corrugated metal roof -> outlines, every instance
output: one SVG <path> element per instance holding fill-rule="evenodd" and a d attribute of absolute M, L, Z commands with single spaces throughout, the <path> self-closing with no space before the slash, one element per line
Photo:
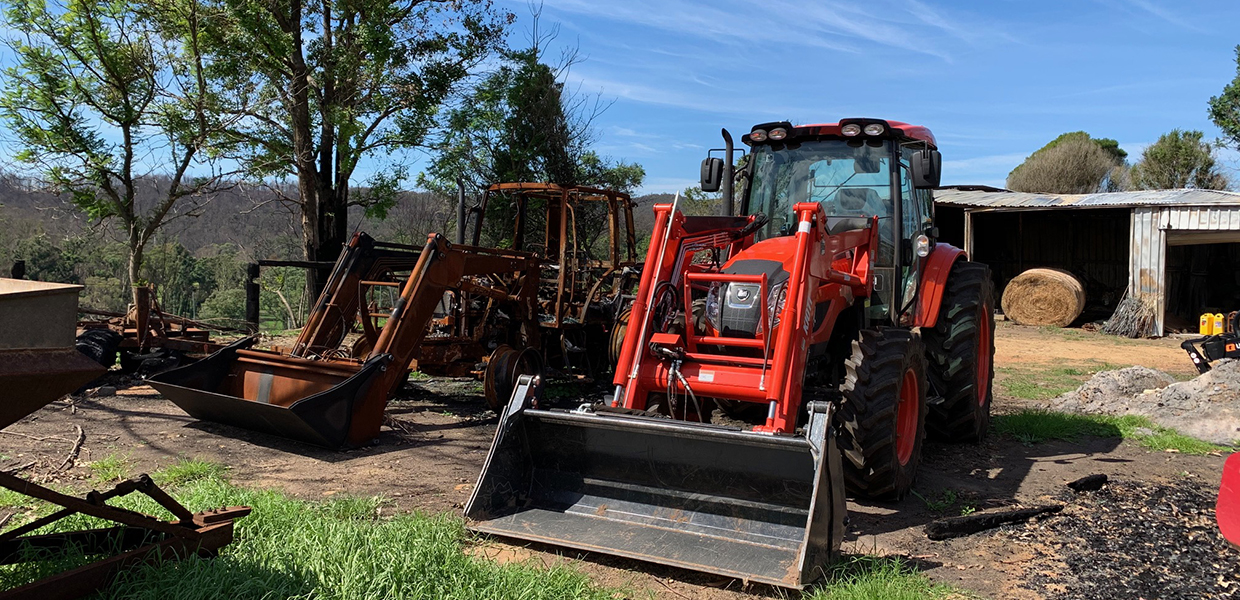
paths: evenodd
<path fill-rule="evenodd" d="M 1160 190 L 1087 194 L 1048 194 L 1017 192 L 989 189 L 980 189 L 963 186 L 956 188 L 946 188 L 934 190 L 935 203 L 970 207 L 1035 209 L 1040 208 L 1175 206 L 1240 205 L 1240 193 L 1227 191 L 1192 189 Z"/>

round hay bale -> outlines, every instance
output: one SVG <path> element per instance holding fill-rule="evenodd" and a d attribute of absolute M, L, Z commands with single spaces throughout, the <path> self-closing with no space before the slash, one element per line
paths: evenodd
<path fill-rule="evenodd" d="M 1079 316 L 1085 307 L 1085 293 L 1081 282 L 1070 273 L 1058 269 L 1036 268 L 1026 270 L 1008 283 L 1002 294 L 1001 307 L 1007 317 L 1020 325 L 1051 325 L 1061 327 L 1067 326 Z"/>

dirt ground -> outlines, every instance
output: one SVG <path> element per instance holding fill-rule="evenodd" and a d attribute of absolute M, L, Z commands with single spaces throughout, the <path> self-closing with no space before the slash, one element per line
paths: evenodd
<path fill-rule="evenodd" d="M 61 399 L 0 433 L 0 469 L 21 468 L 20 475 L 83 488 L 90 487 L 90 462 L 114 455 L 127 460 L 133 474 L 163 467 L 180 457 L 193 457 L 230 465 L 232 479 L 250 486 L 279 488 L 310 500 L 338 494 L 381 495 L 392 500 L 392 510 L 460 511 L 491 443 L 497 418 L 483 406 L 480 383 L 470 380 L 411 381 L 400 398 L 388 405 L 389 423 L 376 446 L 337 453 L 217 424 L 194 421 L 143 384 L 130 387 L 111 396 Z M 1224 457 L 1155 453 L 1115 439 L 1085 439 L 1075 442 L 1050 442 L 1029 446 L 993 435 L 981 445 L 952 446 L 927 444 L 916 491 L 932 503 L 955 499 L 937 512 L 915 495 L 897 503 L 849 503 L 850 520 L 845 553 L 898 555 L 907 558 L 930 577 L 989 598 L 1088 598 L 1088 569 L 1080 569 L 1081 560 L 1106 561 L 1103 555 L 1074 552 L 1065 533 L 1045 524 L 1092 520 L 1102 504 L 1071 496 L 1064 483 L 1099 472 L 1128 489 L 1156 497 L 1171 487 L 1213 498 Z M 1049 366 L 1145 365 L 1187 378 L 1193 370 L 1177 339 L 1129 341 L 1076 330 L 1058 331 L 999 323 L 995 358 L 1001 384 L 1005 369 Z M 780 591 L 733 580 L 602 556 L 557 555 L 553 549 L 487 541 L 473 551 L 500 560 L 581 561 L 575 564 L 600 582 L 631 589 L 636 597 L 725 599 L 778 596 Z M 1041 522 L 1009 527 L 942 542 L 929 541 L 921 529 L 927 522 L 965 510 L 1064 501 L 1066 510 Z M 79 425 L 87 438 L 73 467 L 57 472 L 77 439 Z M 995 413 L 1004 413 L 1026 403 L 1004 395 L 996 384 Z"/>

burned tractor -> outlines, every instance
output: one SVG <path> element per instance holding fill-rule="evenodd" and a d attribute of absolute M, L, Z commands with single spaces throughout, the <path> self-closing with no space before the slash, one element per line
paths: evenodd
<path fill-rule="evenodd" d="M 536 308 L 537 258 L 528 253 L 451 244 L 439 234 L 431 234 L 425 247 L 378 242 L 359 232 L 342 253 L 293 348 L 255 350 L 256 337 L 243 339 L 195 364 L 159 374 L 148 380 L 160 393 L 195 418 L 224 423 L 331 448 L 366 445 L 378 437 L 388 398 L 406 381 L 410 368 L 451 373 L 473 368 L 493 346 L 524 348 L 537 344 Z M 514 381 L 487 382 L 497 393 L 510 394 Z M 359 322 L 362 332 L 346 344 L 346 338 Z M 518 363 L 510 372 L 523 372 Z"/>
<path fill-rule="evenodd" d="M 637 254 L 630 196 L 624 192 L 581 186 L 564 186 L 548 183 L 499 183 L 487 188 L 480 209 L 501 207 L 512 214 L 514 226 L 507 231 L 502 223 L 496 229 L 504 235 L 511 235 L 511 248 L 537 253 L 541 268 L 539 283 L 539 325 L 542 331 L 544 364 L 560 372 L 592 379 L 608 373 L 616 360 L 640 266 Z M 496 411 L 508 398 L 493 399 L 488 394 L 488 401 Z"/>
<path fill-rule="evenodd" d="M 682 214 L 675 203 L 656 205 L 651 242 L 614 377 L 614 396 L 567 412 L 541 408 L 538 378 L 523 376 L 500 422 L 494 443 L 465 512 L 476 531 L 634 558 L 782 586 L 800 587 L 818 577 L 843 540 L 844 492 L 879 499 L 898 498 L 911 489 L 926 434 L 950 441 L 978 441 L 989 426 L 993 345 L 993 303 L 989 270 L 949 245 L 937 243 L 930 189 L 938 185 L 941 160 L 932 133 L 924 127 L 873 119 L 846 119 L 837 123 L 794 127 L 787 122 L 758 125 L 742 139 L 753 151 L 737 176 L 741 216 L 693 217 Z M 702 188 L 710 192 L 733 182 L 731 141 L 725 130 L 725 158 L 704 160 Z M 732 417 L 712 424 L 715 406 Z M 725 207 L 734 195 L 725 189 Z"/>

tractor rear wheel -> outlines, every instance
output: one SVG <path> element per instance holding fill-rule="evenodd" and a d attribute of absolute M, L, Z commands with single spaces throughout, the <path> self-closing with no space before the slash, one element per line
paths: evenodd
<path fill-rule="evenodd" d="M 926 344 L 930 381 L 935 391 L 943 397 L 942 402 L 932 405 L 927 416 L 927 430 L 932 439 L 952 443 L 981 441 L 988 430 L 992 395 L 994 336 L 993 310 L 994 304 L 990 269 L 984 264 L 961 260 L 952 267 L 945 287 L 939 316 L 935 327 L 921 330 Z"/>
<path fill-rule="evenodd" d="M 844 456 L 843 464 L 847 490 L 854 495 L 879 500 L 897 500 L 912 487 L 920 460 L 925 430 L 926 406 L 926 368 L 924 348 L 919 336 L 908 330 L 893 329 L 863 330 L 853 343 L 851 356 L 845 361 L 845 376 L 841 387 L 839 446 Z"/>

